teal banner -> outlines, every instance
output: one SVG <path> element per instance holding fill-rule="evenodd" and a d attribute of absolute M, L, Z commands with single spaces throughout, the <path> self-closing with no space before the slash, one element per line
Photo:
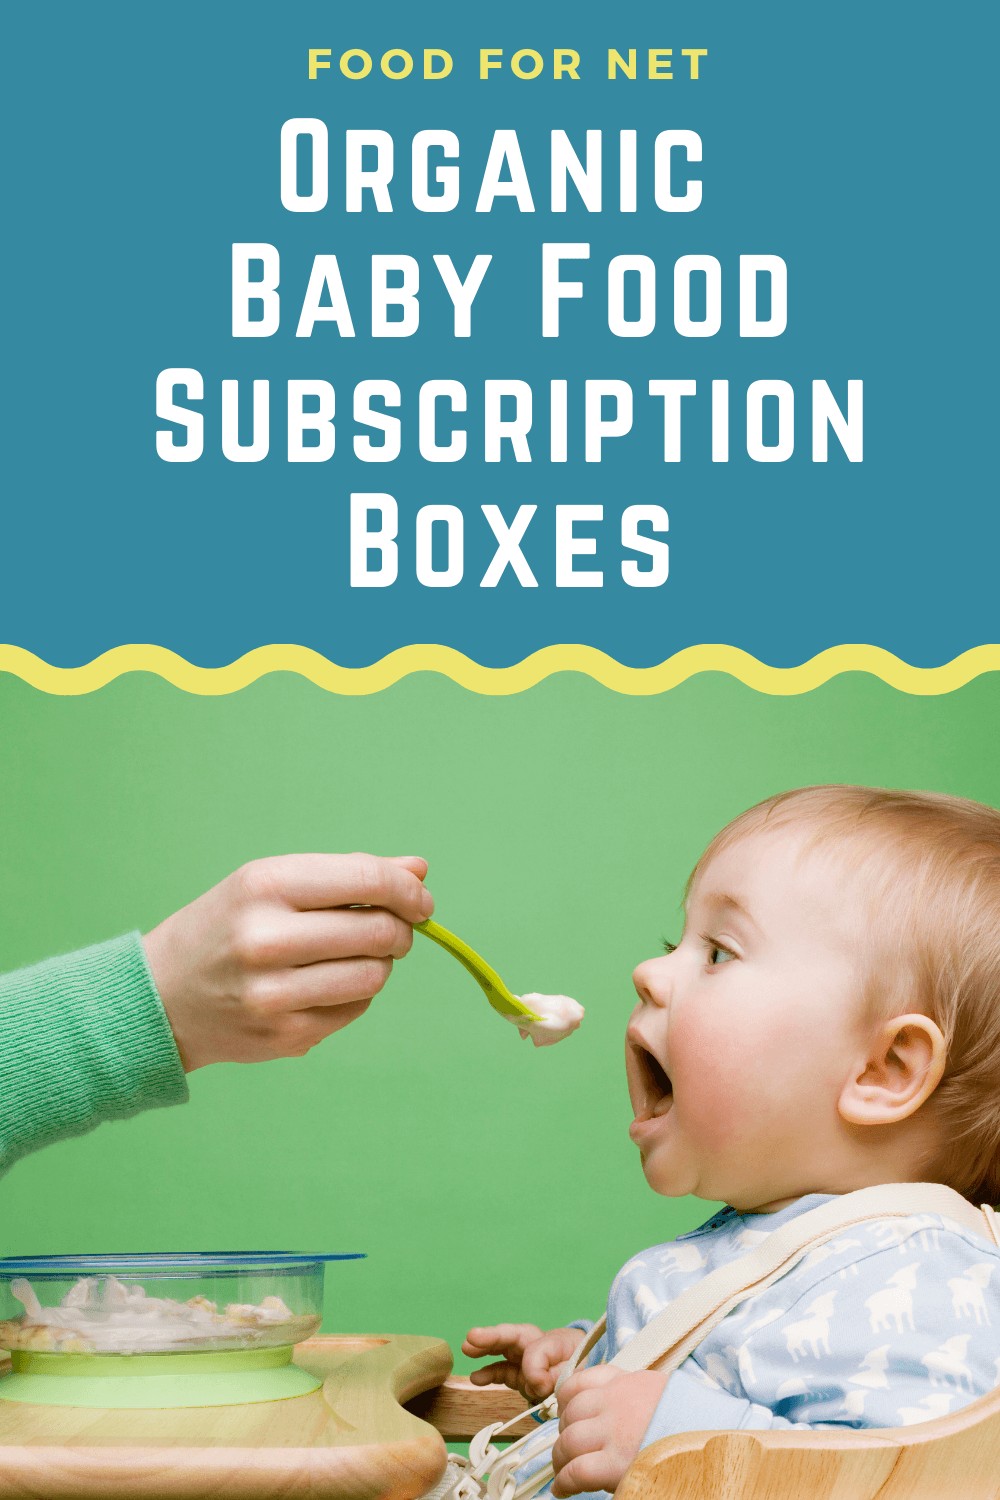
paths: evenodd
<path fill-rule="evenodd" d="M 993 314 L 992 7 L 844 3 L 832 14 L 785 0 L 750 7 L 632 3 L 619 8 L 384 4 L 365 10 L 181 1 L 168 14 L 106 0 L 94 7 L 23 7 L 5 23 L 10 67 L 3 102 L 12 224 L 3 245 L 7 289 L 5 570 L 0 637 L 58 666 L 78 666 L 113 646 L 147 642 L 217 667 L 262 644 L 293 643 L 355 668 L 413 642 L 448 645 L 493 668 L 558 642 L 584 643 L 638 668 L 703 642 L 735 645 L 773 666 L 791 666 L 830 646 L 865 641 L 925 667 L 995 638 L 992 562 L 997 543 L 990 420 L 996 364 L 985 330 Z"/>

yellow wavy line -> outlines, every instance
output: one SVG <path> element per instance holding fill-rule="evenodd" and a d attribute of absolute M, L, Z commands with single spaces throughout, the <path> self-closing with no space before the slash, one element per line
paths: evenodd
<path fill-rule="evenodd" d="M 16 645 L 0 645 L 0 671 L 11 673 L 49 694 L 77 695 L 94 691 L 126 672 L 153 672 L 183 690 L 204 696 L 233 693 L 271 672 L 295 672 L 326 690 L 347 696 L 377 693 L 416 671 L 438 672 L 471 691 L 486 695 L 506 695 L 526 690 L 554 673 L 571 671 L 586 674 L 614 691 L 629 695 L 660 694 L 700 672 L 727 672 L 754 690 L 774 695 L 792 695 L 809 691 L 841 673 L 856 671 L 871 673 L 902 692 L 932 696 L 955 690 L 982 673 L 1000 670 L 1000 645 L 977 645 L 943 666 L 929 668 L 913 667 L 884 649 L 868 645 L 841 645 L 825 650 L 803 664 L 791 668 L 772 667 L 733 646 L 704 644 L 686 648 L 655 667 L 629 668 L 595 648 L 583 645 L 555 645 L 539 650 L 515 665 L 501 668 L 483 667 L 455 649 L 439 645 L 411 645 L 392 652 L 371 666 L 345 669 L 303 645 L 270 645 L 255 649 L 225 667 L 197 667 L 165 647 L 139 644 L 118 646 L 80 667 L 58 668 Z"/>

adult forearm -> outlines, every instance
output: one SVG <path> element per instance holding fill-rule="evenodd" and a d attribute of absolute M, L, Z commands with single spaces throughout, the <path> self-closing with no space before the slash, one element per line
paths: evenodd
<path fill-rule="evenodd" d="M 0 976 L 0 1171 L 5 1171 L 23 1155 L 58 1140 L 83 1133 L 105 1121 L 129 1117 L 143 1110 L 185 1102 L 189 1093 L 171 1031 L 151 977 L 138 932 Z"/>

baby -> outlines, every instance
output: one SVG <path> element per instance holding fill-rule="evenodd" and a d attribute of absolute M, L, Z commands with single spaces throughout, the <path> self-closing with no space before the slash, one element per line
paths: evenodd
<path fill-rule="evenodd" d="M 690 1194 L 728 1204 L 698 1230 L 641 1253 L 623 1267 L 609 1291 L 606 1334 L 559 1392 L 560 1421 L 552 1424 L 553 1496 L 613 1491 L 640 1449 L 668 1434 L 707 1429 L 890 1427 L 923 1422 L 969 1403 L 1000 1380 L 1000 1248 L 951 1220 L 930 1214 L 864 1223 L 813 1250 L 788 1273 L 735 1308 L 673 1373 L 624 1373 L 603 1363 L 682 1291 L 760 1243 L 771 1231 L 837 1195 L 874 1184 L 927 1181 L 949 1184 L 975 1204 L 1000 1200 L 1000 811 L 952 796 L 823 785 L 779 795 L 742 814 L 712 841 L 689 880 L 683 937 L 633 973 L 639 1000 L 626 1031 L 626 1068 L 633 1113 L 630 1131 L 651 1189 L 667 1196 Z M 500 1356 L 471 1377 L 477 1385 L 502 1380 L 536 1402 L 546 1397 L 591 1325 L 584 1321 L 547 1332 L 526 1324 L 471 1329 L 462 1350 L 473 1357 Z"/>

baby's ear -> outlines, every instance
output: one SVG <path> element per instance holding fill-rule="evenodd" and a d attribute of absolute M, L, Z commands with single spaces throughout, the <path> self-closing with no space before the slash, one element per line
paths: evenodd
<path fill-rule="evenodd" d="M 877 1030 L 866 1060 L 845 1085 L 838 1102 L 839 1114 L 847 1123 L 861 1125 L 893 1124 L 912 1116 L 933 1092 L 943 1076 L 946 1059 L 946 1047 L 943 1035 L 933 1020 L 921 1013 L 894 1017 Z"/>

